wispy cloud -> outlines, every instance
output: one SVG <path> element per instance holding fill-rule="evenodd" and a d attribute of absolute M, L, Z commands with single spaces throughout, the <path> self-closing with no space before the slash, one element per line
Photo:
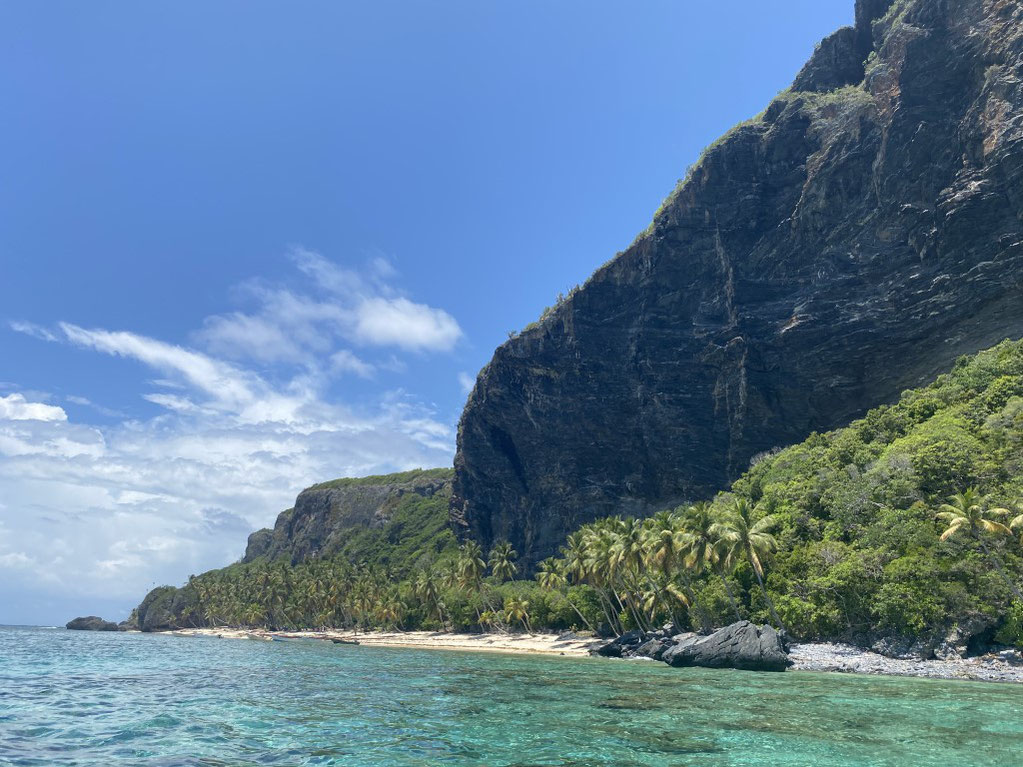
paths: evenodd
<path fill-rule="evenodd" d="M 129 419 L 76 394 L 59 400 L 93 409 L 113 420 L 100 426 L 78 421 L 89 411 L 72 409 L 72 418 L 47 395 L 12 386 L 0 402 L 0 605 L 8 594 L 43 588 L 54 594 L 102 594 L 122 599 L 127 609 L 155 582 L 178 582 L 191 572 L 222 565 L 242 554 L 246 531 L 271 522 L 303 486 L 328 478 L 451 464 L 454 427 L 401 388 L 392 388 L 357 406 L 336 400 L 330 382 L 343 376 L 378 379 L 401 375 L 405 363 L 395 354 L 450 350 L 463 334 L 456 321 L 443 310 L 411 301 L 395 287 L 396 271 L 388 261 L 378 258 L 359 270 L 346 270 L 309 251 L 295 251 L 290 256 L 306 285 L 248 283 L 238 292 L 252 307 L 207 318 L 188 345 L 170 343 L 129 330 L 85 327 L 66 320 L 47 327 L 25 322 L 10 322 L 10 328 L 42 341 L 92 350 L 97 356 L 129 359 L 142 367 L 138 395 L 159 410 L 149 419 Z"/>
<path fill-rule="evenodd" d="M 23 321 L 12 321 L 8 323 L 12 330 L 43 340 L 50 341 L 56 341 L 57 337 L 48 329 L 34 323 Z"/>

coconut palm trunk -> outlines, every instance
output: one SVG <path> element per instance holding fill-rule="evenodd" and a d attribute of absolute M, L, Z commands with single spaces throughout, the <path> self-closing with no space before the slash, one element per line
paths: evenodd
<path fill-rule="evenodd" d="M 771 615 L 776 624 L 779 628 L 784 630 L 784 626 L 780 618 L 777 613 L 773 602 L 770 598 L 766 589 L 758 564 L 757 559 L 754 554 L 751 547 L 747 546 L 747 554 L 761 590 L 763 596 L 768 606 Z"/>
<path fill-rule="evenodd" d="M 723 584 L 731 606 L 737 621 L 741 620 L 741 616 L 738 607 L 737 603 L 727 579 L 722 569 L 718 568 L 715 568 Z"/>

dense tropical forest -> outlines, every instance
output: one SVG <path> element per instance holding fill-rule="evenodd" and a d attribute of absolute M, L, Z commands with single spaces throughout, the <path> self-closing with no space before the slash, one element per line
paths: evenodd
<path fill-rule="evenodd" d="M 980 621 L 998 642 L 1023 645 L 1023 342 L 1008 342 L 963 360 L 929 387 L 905 392 L 896 404 L 877 408 L 847 427 L 759 457 L 727 493 L 645 518 L 613 517 L 582 527 L 568 538 L 559 557 L 543 561 L 532 579 L 521 579 L 513 547 L 501 542 L 487 553 L 471 540 L 459 546 L 446 524 L 447 498 L 409 498 L 384 530 L 368 531 L 350 540 L 340 555 L 298 563 L 255 561 L 192 577 L 175 602 L 181 622 L 193 625 L 224 625 L 509 631 L 574 628 L 616 633 L 671 622 L 696 629 L 723 625 L 741 617 L 782 627 L 797 638 L 862 641 L 884 636 L 927 640 L 963 620 Z"/>

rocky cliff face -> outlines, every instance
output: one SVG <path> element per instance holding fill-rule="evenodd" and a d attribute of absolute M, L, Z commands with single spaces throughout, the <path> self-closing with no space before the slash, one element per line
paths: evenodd
<path fill-rule="evenodd" d="M 408 494 L 430 497 L 450 492 L 452 473 L 448 468 L 412 471 L 384 476 L 337 480 L 308 488 L 300 493 L 293 508 L 280 513 L 273 529 L 262 529 L 249 536 L 243 563 L 262 557 L 272 560 L 284 559 L 295 564 L 312 557 L 324 557 L 336 553 L 354 530 L 382 528 L 389 522 L 401 499 Z"/>
<path fill-rule="evenodd" d="M 644 514 L 719 490 L 739 474 L 756 454 L 846 422 L 946 369 L 956 357 L 1023 333 L 1023 5 L 1014 0 L 859 0 L 855 25 L 826 38 L 796 79 L 759 117 L 734 129 L 711 148 L 654 218 L 650 229 L 535 325 L 500 347 L 477 381 L 460 422 L 452 514 L 456 523 L 486 546 L 496 539 L 509 538 L 528 565 L 549 554 L 581 523 L 612 513 Z"/>

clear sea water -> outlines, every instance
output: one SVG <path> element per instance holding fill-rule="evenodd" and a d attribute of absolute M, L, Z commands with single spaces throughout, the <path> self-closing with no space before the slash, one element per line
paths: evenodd
<path fill-rule="evenodd" d="M 981 683 L 797 673 L 773 674 L 704 670 L 675 670 L 655 663 L 341 646 L 311 641 L 268 642 L 0 627 L 0 765 L 380 765 L 527 766 L 814 765 L 1023 765 L 1023 687 Z"/>

